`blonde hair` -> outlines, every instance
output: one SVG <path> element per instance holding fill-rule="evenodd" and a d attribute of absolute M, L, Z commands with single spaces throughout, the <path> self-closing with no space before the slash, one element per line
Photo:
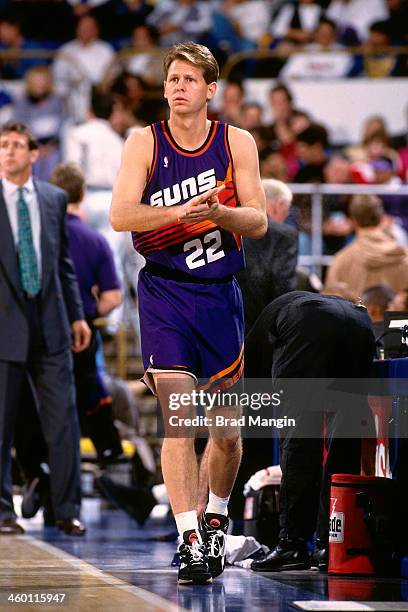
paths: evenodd
<path fill-rule="evenodd" d="M 219 74 L 219 67 L 217 62 L 211 52 L 206 46 L 191 42 L 186 43 L 180 43 L 172 46 L 164 58 L 163 65 L 164 74 L 166 79 L 171 63 L 177 59 L 193 64 L 195 66 L 202 68 L 204 80 L 209 84 L 218 80 Z"/>

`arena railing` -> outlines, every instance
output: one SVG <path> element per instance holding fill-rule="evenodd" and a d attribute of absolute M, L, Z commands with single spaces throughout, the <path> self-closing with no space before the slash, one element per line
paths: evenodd
<path fill-rule="evenodd" d="M 383 196 L 407 196 L 407 215 L 408 213 L 408 185 L 400 184 L 383 184 L 367 185 L 345 184 L 287 184 L 294 195 L 310 195 L 311 199 L 311 255 L 300 255 L 298 261 L 299 265 L 308 268 L 322 279 L 322 268 L 330 264 L 332 260 L 332 256 L 323 255 L 323 231 L 324 197 L 330 195 L 358 195 L 356 194 Z"/>

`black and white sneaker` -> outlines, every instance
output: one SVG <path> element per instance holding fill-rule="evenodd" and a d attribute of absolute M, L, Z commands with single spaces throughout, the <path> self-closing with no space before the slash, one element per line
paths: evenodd
<path fill-rule="evenodd" d="M 212 582 L 212 578 L 208 563 L 206 546 L 203 540 L 204 534 L 197 533 L 195 530 L 190 530 L 183 533 L 183 541 L 179 546 L 178 550 L 180 561 L 178 579 L 178 584 L 204 584 Z"/>
<path fill-rule="evenodd" d="M 213 578 L 217 577 L 224 571 L 226 547 L 226 535 L 228 530 L 229 520 L 227 516 L 221 514 L 209 513 L 203 513 L 200 526 L 201 530 L 204 531 L 206 538 L 206 544 L 209 567 Z"/>

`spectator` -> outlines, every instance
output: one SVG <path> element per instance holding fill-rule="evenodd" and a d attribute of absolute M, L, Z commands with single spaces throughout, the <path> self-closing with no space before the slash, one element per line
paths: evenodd
<path fill-rule="evenodd" d="M 83 77 L 89 80 L 92 84 L 96 84 L 100 82 L 104 74 L 106 69 L 112 60 L 114 53 L 112 47 L 107 43 L 99 39 L 99 25 L 97 20 L 91 15 L 87 15 L 79 19 L 76 30 L 76 38 L 60 47 L 59 52 L 54 64 L 55 78 L 58 83 L 63 83 L 70 87 Z"/>
<path fill-rule="evenodd" d="M 296 288 L 297 240 L 297 233 L 289 226 L 284 224 L 289 212 L 292 200 L 292 194 L 289 188 L 279 180 L 269 179 L 262 179 L 266 198 L 266 210 L 268 217 L 268 230 L 264 237 L 260 240 L 244 238 L 244 245 L 247 268 L 237 276 L 243 295 L 246 333 L 250 329 L 264 308 L 274 299 L 280 295 Z"/>
<path fill-rule="evenodd" d="M 356 162 L 367 161 L 367 143 L 372 140 L 373 137 L 377 137 L 386 143 L 388 143 L 390 139 L 384 117 L 380 115 L 370 115 L 365 121 L 363 125 L 362 131 L 361 144 L 351 146 L 346 148 L 346 154 L 352 162 Z"/>
<path fill-rule="evenodd" d="M 276 0 L 271 1 L 259 0 L 224 0 L 222 7 L 222 11 L 224 15 L 230 22 L 236 34 L 246 41 L 249 41 L 254 47 L 261 46 L 269 24 L 270 23 L 273 4 L 277 4 Z"/>
<path fill-rule="evenodd" d="M 149 120 L 155 121 L 162 118 L 162 112 L 163 105 L 162 101 L 153 99 L 145 100 L 146 90 L 146 85 L 142 78 L 125 71 L 116 78 L 111 87 L 110 91 L 116 100 L 121 100 L 126 107 L 130 109 L 137 123 L 142 124 L 146 124 Z"/>
<path fill-rule="evenodd" d="M 31 51 L 42 48 L 42 45 L 24 38 L 20 22 L 12 17 L 5 17 L 0 20 L 0 51 L 8 51 L 16 56 L 13 58 L 0 60 L 0 76 L 4 79 L 19 79 L 23 78 L 26 71 L 34 66 L 47 64 L 50 60 L 42 58 L 37 58 L 19 57 L 20 52 Z"/>
<path fill-rule="evenodd" d="M 397 73 L 399 59 L 397 55 L 392 53 L 382 51 L 383 47 L 388 47 L 391 43 L 391 35 L 390 26 L 388 21 L 376 21 L 370 25 L 368 37 L 365 42 L 365 47 L 371 53 L 364 56 L 364 75 L 373 78 L 383 78 L 396 75 Z"/>
<path fill-rule="evenodd" d="M 226 81 L 222 90 L 222 104 L 219 116 L 219 120 L 237 127 L 240 127 L 241 119 L 242 106 L 245 94 L 243 85 L 241 81 Z"/>
<path fill-rule="evenodd" d="M 110 116 L 109 122 L 113 129 L 124 139 L 135 129 L 140 129 L 145 123 L 138 121 L 134 115 L 130 104 L 123 96 L 115 96 L 115 100 L 111 117 Z"/>
<path fill-rule="evenodd" d="M 346 151 L 348 156 L 352 159 L 353 163 L 352 168 L 352 177 L 354 182 L 361 183 L 385 183 L 401 172 L 401 161 L 397 152 L 390 147 L 390 138 L 386 127 L 385 120 L 380 116 L 375 115 L 368 118 L 365 123 L 363 131 L 362 145 L 348 147 Z"/>
<path fill-rule="evenodd" d="M 130 50 L 136 53 L 129 57 L 125 69 L 133 75 L 140 76 L 148 85 L 157 86 L 162 86 L 163 78 L 163 55 L 157 48 L 159 40 L 159 31 L 154 27 L 147 24 L 142 24 L 135 27 L 132 32 Z"/>
<path fill-rule="evenodd" d="M 153 11 L 146 19 L 147 23 L 156 27 L 160 34 L 160 44 L 164 47 L 168 47 L 174 44 L 187 40 L 191 40 L 199 43 L 211 28 L 212 22 L 212 8 L 210 2 L 199 2 L 196 0 L 163 0 L 157 3 Z"/>
<path fill-rule="evenodd" d="M 361 297 L 362 302 L 366 307 L 371 320 L 374 334 L 377 341 L 384 332 L 384 314 L 386 310 L 388 310 L 396 294 L 388 287 L 383 285 L 377 285 L 375 286 L 371 286 L 365 289 Z M 380 346 L 383 346 L 383 342 L 380 340 Z"/>
<path fill-rule="evenodd" d="M 261 104 L 254 102 L 247 102 L 242 105 L 241 110 L 241 123 L 240 127 L 249 131 L 262 127 L 262 118 L 263 110 Z"/>
<path fill-rule="evenodd" d="M 325 179 L 324 171 L 328 162 L 327 148 L 328 144 L 328 138 L 326 129 L 322 125 L 313 123 L 310 126 L 298 134 L 296 138 L 296 150 L 300 166 L 292 181 L 298 183 L 322 183 Z M 295 200 L 294 204 L 295 220 L 299 233 L 299 251 L 301 255 L 307 255 L 311 254 L 312 245 L 311 242 L 311 200 L 309 195 L 298 195 Z"/>
<path fill-rule="evenodd" d="M 311 125 L 312 121 L 308 113 L 300 110 L 293 110 L 290 119 L 289 124 L 290 128 L 295 135 L 298 134 Z"/>
<path fill-rule="evenodd" d="M 262 149 L 260 156 L 261 177 L 265 178 L 269 178 L 278 180 L 284 182 L 288 182 L 289 178 L 287 165 L 285 160 L 281 153 L 273 149 L 272 147 Z"/>
<path fill-rule="evenodd" d="M 71 127 L 67 132 L 64 158 L 68 161 L 77 163 L 85 175 L 86 185 L 94 189 L 111 189 L 119 169 L 123 145 L 123 141 L 110 125 L 109 120 L 112 114 L 114 101 L 111 95 L 101 93 L 94 89 L 92 95 L 88 121 L 79 126 Z"/>
<path fill-rule="evenodd" d="M 292 95 L 290 91 L 285 85 L 279 83 L 270 90 L 269 99 L 272 111 L 273 123 L 268 126 L 269 135 L 269 141 L 274 150 L 279 151 L 286 159 L 294 156 L 295 136 L 290 126 L 290 124 L 294 112 Z M 294 167 L 292 162 L 291 175 L 291 179 L 297 168 L 297 163 Z"/>
<path fill-rule="evenodd" d="M 285 3 L 272 23 L 271 31 L 274 38 L 283 40 L 288 43 L 296 45 L 299 44 L 305 44 L 311 41 L 315 30 L 318 24 L 323 11 L 320 5 L 314 0 L 296 0 L 296 3 L 288 2 Z"/>
<path fill-rule="evenodd" d="M 78 121 L 84 120 L 89 100 L 90 85 L 99 83 L 103 78 L 108 67 L 112 61 L 114 56 L 113 48 L 107 43 L 99 39 L 99 25 L 96 19 L 91 15 L 85 15 L 79 19 L 76 29 L 76 38 L 60 47 L 58 54 L 54 62 L 54 77 L 58 93 L 70 99 L 70 114 Z"/>
<path fill-rule="evenodd" d="M 92 333 L 90 344 L 86 350 L 78 355 L 74 355 L 74 368 L 78 411 L 83 435 L 91 437 L 100 460 L 104 461 L 111 460 L 122 452 L 118 434 L 113 424 L 111 399 L 97 367 L 96 356 L 98 345 L 97 339 L 98 333 L 94 321 L 99 317 L 105 317 L 121 304 L 120 284 L 116 272 L 112 252 L 105 238 L 99 233 L 81 220 L 81 203 L 84 197 L 85 187 L 85 179 L 78 166 L 73 163 L 56 166 L 50 181 L 65 191 L 68 195 L 67 224 L 70 251 L 77 277 L 86 319 Z"/>
<path fill-rule="evenodd" d="M 103 94 L 94 88 L 91 98 L 91 105 L 88 121 L 78 126 L 72 127 L 67 131 L 64 159 L 79 165 L 85 177 L 87 188 L 87 193 L 82 207 L 87 221 L 94 228 L 99 230 L 107 239 L 115 257 L 115 265 L 121 281 L 123 277 L 122 252 L 125 235 L 113 231 L 109 221 L 108 214 L 111 198 L 111 190 L 119 169 L 123 146 L 123 141 L 110 124 L 109 120 L 112 115 L 114 103 L 112 95 Z"/>
<path fill-rule="evenodd" d="M 280 73 L 279 77 L 283 79 L 340 78 L 348 76 L 351 74 L 353 66 L 353 59 L 351 55 L 341 50 L 342 48 L 340 44 L 336 42 L 336 24 L 332 21 L 326 18 L 322 18 L 313 34 L 313 39 L 311 43 L 307 45 L 304 53 L 297 53 L 290 56 Z"/>
<path fill-rule="evenodd" d="M 293 97 L 289 89 L 285 85 L 278 83 L 271 90 L 269 96 L 270 105 L 274 122 L 271 127 L 271 128 L 276 130 L 277 125 L 281 123 L 287 124 L 291 119 L 294 111 L 293 101 Z"/>
<path fill-rule="evenodd" d="M 376 21 L 388 18 L 388 11 L 386 5 L 385 0 L 370 0 L 369 11 L 366 0 L 332 0 L 326 12 L 326 16 L 334 21 L 337 25 L 339 32 L 339 40 L 345 44 L 357 44 L 362 41 L 366 40 L 370 24 Z"/>
<path fill-rule="evenodd" d="M 298 134 L 296 138 L 298 156 L 301 166 L 294 178 L 294 182 L 301 183 L 308 183 L 315 182 L 320 183 L 325 181 L 324 170 L 328 161 L 327 151 L 328 143 L 328 137 L 326 129 L 322 125 L 314 123 Z"/>
<path fill-rule="evenodd" d="M 334 253 L 344 246 L 353 232 L 353 225 L 349 217 L 349 211 L 350 195 L 329 194 L 324 196 L 324 216 L 323 225 L 324 247 L 324 253 L 329 255 Z M 350 161 L 342 155 L 337 154 L 331 157 L 324 169 L 324 178 L 326 183 L 331 184 L 348 184 L 352 183 L 351 170 L 352 167 Z"/>
<path fill-rule="evenodd" d="M 326 279 L 326 286 L 338 282 L 347 282 L 351 289 L 361 295 L 365 288 L 375 285 L 384 285 L 397 292 L 408 286 L 408 253 L 407 249 L 397 244 L 393 238 L 381 226 L 383 214 L 383 208 L 380 200 L 374 196 L 359 195 L 352 198 L 350 209 L 350 215 L 355 227 L 356 237 L 354 241 L 336 254 L 328 271 Z"/>
<path fill-rule="evenodd" d="M 25 121 L 27 125 L 36 138 L 39 144 L 39 156 L 33 167 L 33 175 L 44 180 L 48 180 L 54 167 L 60 160 L 60 141 L 62 129 L 66 118 L 66 112 L 62 99 L 54 93 L 53 80 L 49 68 L 41 65 L 28 70 L 25 76 L 25 95 L 15 103 L 12 115 L 13 121 Z"/>

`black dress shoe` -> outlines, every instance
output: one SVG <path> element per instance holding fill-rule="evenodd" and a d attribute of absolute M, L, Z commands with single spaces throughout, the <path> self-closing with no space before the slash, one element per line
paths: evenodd
<path fill-rule="evenodd" d="M 116 506 L 124 511 L 141 525 L 146 521 L 157 501 L 149 488 L 129 487 L 118 484 L 105 475 L 100 476 L 102 477 L 96 479 L 97 486 L 104 496 Z"/>
<path fill-rule="evenodd" d="M 328 563 L 329 557 L 328 550 L 328 546 L 321 546 L 316 544 L 315 548 L 311 556 L 311 566 L 316 567 L 322 572 L 328 572 Z"/>
<path fill-rule="evenodd" d="M 23 527 L 17 523 L 15 519 L 11 518 L 7 519 L 0 520 L 0 535 L 21 535 L 25 533 Z"/>
<path fill-rule="evenodd" d="M 41 506 L 41 482 L 40 477 L 35 477 L 24 485 L 22 492 L 22 496 L 21 513 L 24 518 L 28 519 L 32 518 L 36 515 L 38 511 Z"/>
<path fill-rule="evenodd" d="M 86 532 L 86 527 L 82 524 L 80 520 L 76 518 L 68 518 L 70 519 L 56 520 L 56 524 L 60 530 L 64 531 L 65 534 L 75 536 L 83 536 Z"/>
<path fill-rule="evenodd" d="M 46 507 L 47 504 L 51 504 L 51 494 L 50 479 L 49 475 L 43 472 L 40 475 L 30 480 L 24 485 L 22 493 L 23 496 L 22 500 L 21 511 L 23 518 L 29 519 L 34 517 L 37 513 L 41 506 Z"/>
<path fill-rule="evenodd" d="M 264 559 L 252 562 L 251 570 L 262 572 L 289 570 L 303 570 L 310 569 L 310 558 L 303 540 L 291 540 L 281 538 L 277 545 Z"/>

